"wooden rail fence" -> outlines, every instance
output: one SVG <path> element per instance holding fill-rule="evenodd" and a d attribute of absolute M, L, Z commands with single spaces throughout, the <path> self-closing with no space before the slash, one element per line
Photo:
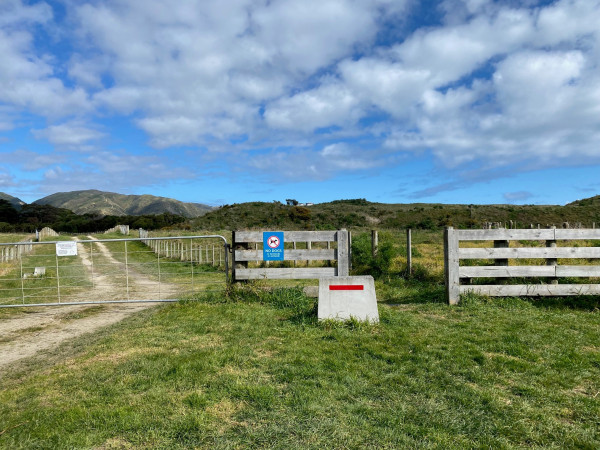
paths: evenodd
<path fill-rule="evenodd" d="M 8 262 L 20 259 L 22 255 L 30 254 L 33 250 L 33 244 L 32 246 L 33 239 L 30 238 L 25 240 L 21 241 L 17 244 L 0 244 L 0 262 Z"/>
<path fill-rule="evenodd" d="M 290 243 L 291 248 L 284 248 L 284 261 L 293 261 L 295 265 L 297 261 L 337 261 L 336 267 L 270 267 L 248 268 L 248 262 L 263 262 L 263 250 L 258 247 L 263 245 L 263 231 L 234 231 L 232 236 L 233 254 L 233 281 L 256 279 L 315 279 L 323 277 L 342 276 L 348 276 L 349 272 L 350 247 L 348 230 L 339 230 L 337 231 L 284 231 L 284 243 Z M 312 248 L 312 243 L 325 243 L 325 248 Z M 296 243 L 306 243 L 306 249 L 298 249 Z M 337 248 L 332 248 L 331 243 L 337 243 Z"/>
<path fill-rule="evenodd" d="M 592 295 L 600 294 L 600 284 L 557 284 L 557 277 L 600 277 L 600 265 L 558 265 L 558 259 L 600 259 L 600 247 L 557 247 L 556 242 L 562 240 L 600 240 L 600 229 L 506 229 L 484 230 L 456 230 L 450 227 L 445 232 L 444 244 L 446 297 L 449 304 L 457 304 L 462 293 L 472 292 L 490 296 L 547 296 Z M 473 278 L 510 278 L 513 277 L 549 277 L 550 284 L 525 284 L 481 285 L 461 284 L 461 280 L 467 280 Z M 494 248 L 460 248 L 460 241 L 494 241 Z M 529 241 L 545 241 L 546 247 L 527 247 L 509 248 L 510 240 Z M 493 266 L 460 266 L 460 260 L 495 259 Z M 545 265 L 509 265 L 509 259 L 545 259 Z"/>

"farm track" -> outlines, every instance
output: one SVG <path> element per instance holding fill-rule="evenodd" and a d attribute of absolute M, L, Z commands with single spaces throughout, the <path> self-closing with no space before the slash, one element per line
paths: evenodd
<path fill-rule="evenodd" d="M 20 315 L 0 320 L 0 376 L 19 361 L 56 347 L 67 341 L 87 333 L 95 331 L 118 322 L 139 311 L 156 306 L 156 304 L 132 303 L 120 303 L 118 304 L 83 305 L 68 305 L 27 309 Z M 70 296 L 62 301 L 68 302 L 123 299 L 125 293 L 122 285 L 115 282 L 115 277 L 100 273 L 97 266 L 93 275 L 94 286 L 83 293 Z M 129 267 L 129 278 L 130 288 L 140 300 L 157 298 L 157 283 Z M 125 271 L 125 264 L 115 259 L 106 246 L 99 242 L 95 244 L 104 259 L 114 268 Z M 80 243 L 78 253 L 82 264 L 90 275 L 92 272 L 92 261 Z M 174 295 L 177 291 L 174 285 L 161 283 L 160 289 L 163 298 Z M 95 239 L 88 235 L 88 239 Z"/>

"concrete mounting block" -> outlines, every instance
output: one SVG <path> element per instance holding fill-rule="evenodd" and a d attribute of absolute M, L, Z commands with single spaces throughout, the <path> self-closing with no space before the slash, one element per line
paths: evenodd
<path fill-rule="evenodd" d="M 329 277 L 319 279 L 318 320 L 329 319 L 344 321 L 353 318 L 360 321 L 368 321 L 374 323 L 379 322 L 376 296 L 373 277 L 369 276 L 349 276 L 345 277 Z"/>

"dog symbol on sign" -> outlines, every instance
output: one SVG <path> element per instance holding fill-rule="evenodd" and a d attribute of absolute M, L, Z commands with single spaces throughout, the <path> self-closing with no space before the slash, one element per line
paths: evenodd
<path fill-rule="evenodd" d="M 271 236 L 270 238 L 269 236 L 267 243 L 270 248 L 276 248 L 279 246 L 280 242 L 279 238 L 276 236 Z"/>

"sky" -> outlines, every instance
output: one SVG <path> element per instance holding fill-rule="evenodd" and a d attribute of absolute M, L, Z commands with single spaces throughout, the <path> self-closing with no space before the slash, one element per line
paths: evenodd
<path fill-rule="evenodd" d="M 600 193 L 600 0 L 420 0 L 0 0 L 0 190 L 29 202 L 56 192 L 93 189 L 129 194 L 150 194 L 217 206 L 248 201 L 284 201 L 288 198 L 314 203 L 355 198 L 388 203 L 563 204 Z"/>

